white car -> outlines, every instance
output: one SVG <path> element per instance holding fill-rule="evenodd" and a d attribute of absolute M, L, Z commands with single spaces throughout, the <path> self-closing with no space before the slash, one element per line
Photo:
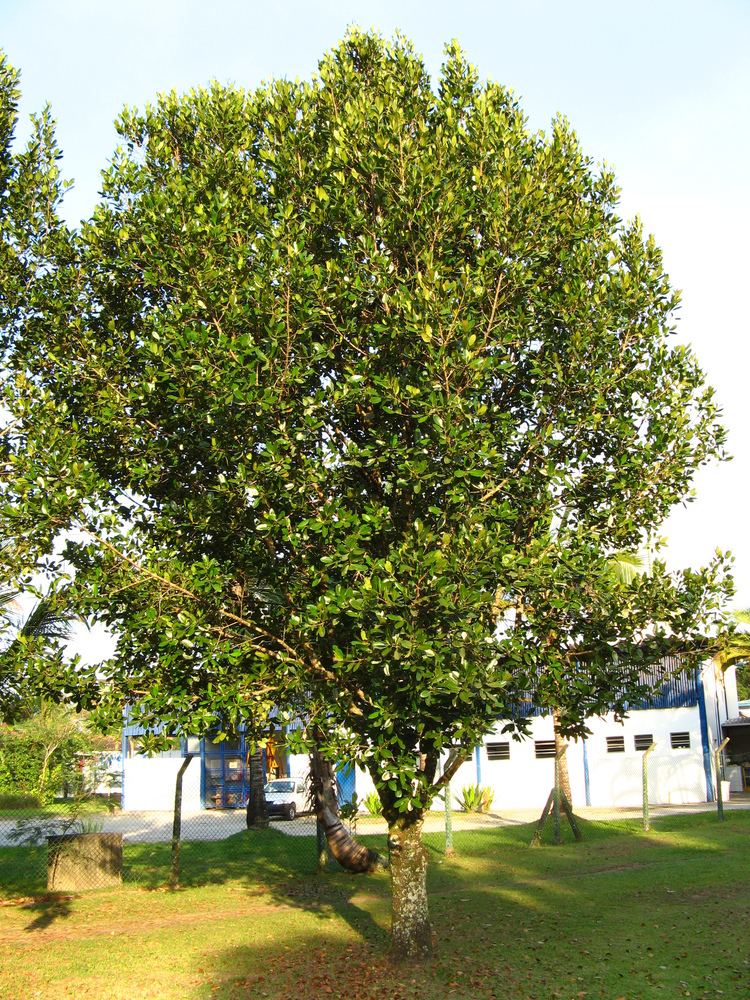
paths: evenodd
<path fill-rule="evenodd" d="M 291 821 L 300 813 L 309 811 L 309 800 L 307 786 L 305 779 L 291 777 L 293 778 L 279 778 L 268 781 L 264 788 L 265 797 L 269 816 L 280 815 Z"/>

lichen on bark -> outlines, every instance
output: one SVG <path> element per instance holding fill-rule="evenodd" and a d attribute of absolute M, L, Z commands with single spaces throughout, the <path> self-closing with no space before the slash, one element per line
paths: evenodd
<path fill-rule="evenodd" d="M 389 827 L 389 842 L 392 889 L 392 955 L 397 960 L 416 960 L 426 958 L 432 952 L 432 930 L 429 917 L 427 890 L 427 877 L 428 855 L 421 838 L 423 819 L 421 815 L 417 820 L 397 821 Z"/>

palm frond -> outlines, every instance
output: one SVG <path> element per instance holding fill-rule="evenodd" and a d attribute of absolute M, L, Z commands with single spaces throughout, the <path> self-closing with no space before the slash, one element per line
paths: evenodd
<path fill-rule="evenodd" d="M 721 649 L 716 655 L 715 660 L 722 669 L 748 662 L 750 662 L 750 634 L 740 633 L 736 633 L 728 638 Z"/>
<path fill-rule="evenodd" d="M 71 637 L 70 627 L 76 617 L 71 613 L 54 609 L 46 599 L 42 599 L 34 607 L 20 628 L 19 635 L 31 638 L 40 638 L 66 640 Z"/>
<path fill-rule="evenodd" d="M 636 552 L 625 550 L 614 552 L 607 560 L 608 567 L 619 582 L 628 586 L 632 584 L 636 578 L 646 572 L 646 566 L 641 556 Z"/>
<path fill-rule="evenodd" d="M 13 603 L 19 597 L 19 592 L 12 588 L 6 587 L 0 587 L 0 609 L 6 608 Z"/>

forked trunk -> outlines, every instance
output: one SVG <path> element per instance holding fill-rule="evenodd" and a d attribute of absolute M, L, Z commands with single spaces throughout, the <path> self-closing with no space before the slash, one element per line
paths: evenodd
<path fill-rule="evenodd" d="M 559 710 L 554 710 L 553 715 L 554 733 L 556 757 L 557 778 L 561 792 L 565 795 L 569 803 L 572 805 L 572 799 L 569 768 L 567 756 L 568 743 L 560 733 L 559 728 Z"/>
<path fill-rule="evenodd" d="M 389 827 L 389 841 L 392 890 L 392 955 L 397 960 L 416 960 L 425 958 L 432 952 L 432 935 L 428 909 L 427 886 L 427 853 L 421 839 L 423 821 L 421 817 L 417 821 L 407 826 L 396 824 Z"/>

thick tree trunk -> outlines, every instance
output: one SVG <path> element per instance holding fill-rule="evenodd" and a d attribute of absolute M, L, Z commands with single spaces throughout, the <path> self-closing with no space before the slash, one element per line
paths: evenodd
<path fill-rule="evenodd" d="M 392 956 L 398 960 L 414 960 L 426 958 L 432 952 L 432 935 L 428 909 L 427 886 L 427 852 L 421 841 L 423 819 L 405 826 L 398 822 L 389 828 L 389 839 L 392 892 Z"/>
<path fill-rule="evenodd" d="M 261 829 L 268 827 L 268 814 L 264 791 L 264 779 L 262 755 L 261 749 L 257 749 L 254 753 L 248 754 L 248 781 L 249 789 L 246 818 L 247 828 Z"/>
<path fill-rule="evenodd" d="M 321 756 L 317 749 L 312 749 L 310 756 L 310 771 L 314 806 L 317 819 L 325 834 L 329 850 L 338 863 L 347 870 L 356 873 L 370 872 L 385 865 L 385 860 L 376 852 L 358 843 L 344 827 L 339 815 L 335 775 L 331 764 Z"/>
<path fill-rule="evenodd" d="M 553 712 L 554 733 L 556 756 L 556 762 L 557 772 L 560 790 L 566 797 L 569 803 L 572 805 L 572 799 L 569 769 L 567 755 L 568 743 L 561 735 L 559 729 L 559 710 Z"/>

